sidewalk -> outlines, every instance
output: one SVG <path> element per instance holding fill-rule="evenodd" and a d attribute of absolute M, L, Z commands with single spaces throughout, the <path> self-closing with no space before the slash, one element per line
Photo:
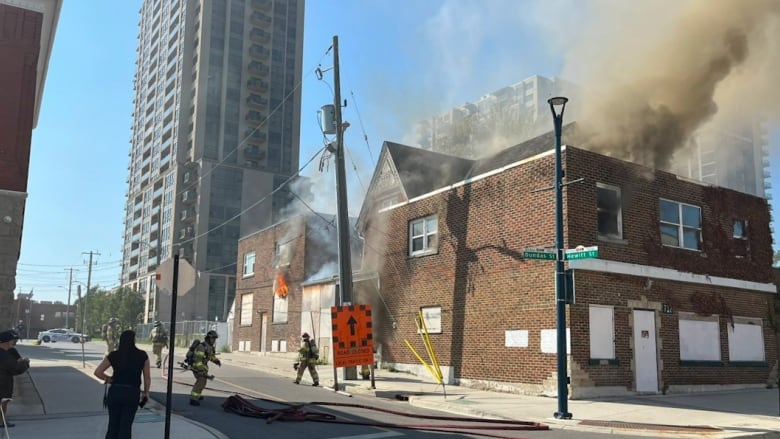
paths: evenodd
<path fill-rule="evenodd" d="M 573 414 L 573 420 L 557 420 L 552 416 L 557 409 L 557 399 L 487 391 L 462 386 L 446 386 L 446 399 L 442 386 L 426 379 L 409 374 L 380 369 L 376 371 L 375 389 L 371 389 L 369 381 L 339 379 L 340 387 L 344 392 L 393 399 L 407 400 L 410 405 L 464 415 L 547 423 L 551 428 L 652 437 L 705 437 L 714 439 L 742 437 L 780 439 L 780 421 L 777 389 L 758 389 L 678 395 L 635 396 L 568 401 L 568 410 Z M 81 362 L 33 360 L 30 372 L 16 378 L 15 396 L 9 407 L 9 420 L 17 425 L 8 431 L 13 438 L 52 437 L 64 439 L 104 438 L 107 424 L 107 413 L 102 409 L 103 385 L 91 375 L 97 363 L 95 359 L 83 369 Z M 236 353 L 219 353 L 221 360 L 226 363 L 292 378 L 294 354 Z M 135 437 L 163 438 L 165 407 L 151 400 L 148 406 L 138 412 L 133 429 Z M 222 439 L 226 435 L 173 413 L 170 428 L 172 438 L 201 439 Z M 322 386 L 333 386 L 333 368 L 327 365 L 318 367 Z M 35 347 L 20 345 L 20 351 L 24 357 Z"/>
<path fill-rule="evenodd" d="M 79 361 L 32 360 L 29 372 L 15 378 L 14 398 L 8 409 L 9 421 L 16 425 L 8 430 L 11 438 L 18 438 L 99 439 L 104 437 L 107 429 L 108 416 L 102 405 L 104 385 L 91 375 L 98 363 L 87 361 L 86 369 Z M 165 408 L 151 400 L 145 408 L 137 412 L 133 427 L 133 436 L 145 438 L 164 438 L 165 424 Z M 216 430 L 172 413 L 170 426 L 171 438 L 192 439 L 222 439 L 227 437 Z M 22 344 L 16 346 L 23 356 L 28 356 L 35 347 Z M 0 423 L 0 438 L 5 436 Z"/>
<path fill-rule="evenodd" d="M 777 389 L 754 389 L 688 394 L 633 396 L 568 401 L 568 410 L 573 416 L 573 420 L 557 420 L 553 415 L 558 409 L 557 398 L 530 396 L 481 390 L 462 386 L 446 386 L 446 399 L 442 387 L 431 380 L 405 373 L 379 369 L 375 373 L 375 389 L 371 389 L 370 381 L 356 380 L 339 380 L 340 389 L 352 394 L 365 394 L 394 399 L 408 400 L 411 405 L 463 415 L 509 419 L 544 423 L 552 428 L 655 437 L 694 437 L 723 438 L 747 437 L 756 438 L 780 438 L 779 394 Z M 295 376 L 292 366 L 295 356 L 291 354 L 236 353 L 220 354 L 221 361 L 291 377 Z M 333 387 L 333 367 L 325 365 L 318 367 L 321 385 Z"/>

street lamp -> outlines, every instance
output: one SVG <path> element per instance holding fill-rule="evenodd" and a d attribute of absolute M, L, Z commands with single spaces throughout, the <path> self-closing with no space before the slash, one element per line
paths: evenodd
<path fill-rule="evenodd" d="M 553 97 L 548 100 L 553 118 L 555 133 L 555 216 L 556 275 L 555 290 L 556 295 L 557 333 L 557 344 L 558 410 L 553 416 L 558 419 L 572 419 L 572 414 L 568 412 L 567 402 L 568 394 L 567 350 L 565 294 L 564 287 L 566 279 L 564 264 L 565 254 L 563 228 L 562 175 L 561 140 L 563 115 L 568 98 L 564 97 Z"/>

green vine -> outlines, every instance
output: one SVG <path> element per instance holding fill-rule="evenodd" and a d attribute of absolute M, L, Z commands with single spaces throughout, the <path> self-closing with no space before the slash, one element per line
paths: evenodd
<path fill-rule="evenodd" d="M 708 316 L 713 314 L 717 314 L 725 316 L 734 328 L 734 323 L 733 314 L 722 295 L 715 292 L 709 294 L 698 292 L 696 292 L 691 295 L 690 300 L 693 306 L 694 311 L 699 315 Z"/>

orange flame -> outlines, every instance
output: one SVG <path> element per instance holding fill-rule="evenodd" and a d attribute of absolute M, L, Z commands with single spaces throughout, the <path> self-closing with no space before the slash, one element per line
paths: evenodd
<path fill-rule="evenodd" d="M 288 294 L 288 287 L 286 279 L 284 273 L 280 271 L 276 273 L 274 281 L 274 293 L 280 298 L 285 298 Z"/>

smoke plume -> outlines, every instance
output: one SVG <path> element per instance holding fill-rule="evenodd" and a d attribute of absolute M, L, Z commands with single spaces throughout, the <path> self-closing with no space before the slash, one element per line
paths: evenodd
<path fill-rule="evenodd" d="M 578 42 L 570 51 L 564 76 L 572 77 L 585 88 L 580 128 L 587 133 L 589 149 L 658 168 L 667 168 L 675 152 L 686 145 L 718 113 L 747 120 L 760 114 L 775 118 L 778 112 L 778 87 L 773 83 L 779 67 L 778 54 L 780 2 L 775 0 L 722 0 L 718 1 L 691 0 L 687 1 L 622 2 L 593 1 L 588 16 L 594 18 L 579 32 Z"/>

